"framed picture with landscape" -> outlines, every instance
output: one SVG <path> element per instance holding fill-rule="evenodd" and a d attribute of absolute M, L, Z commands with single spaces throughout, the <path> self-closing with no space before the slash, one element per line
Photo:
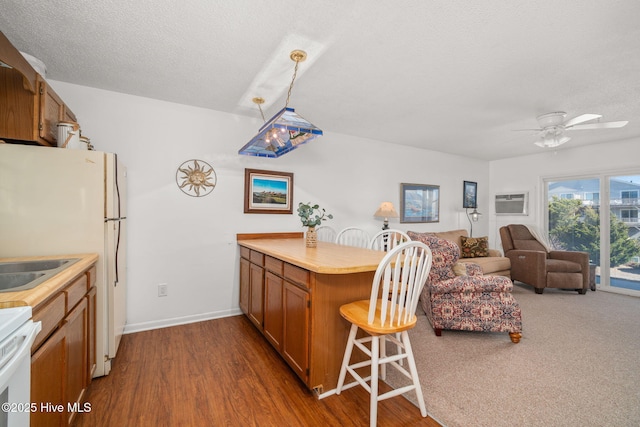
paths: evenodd
<path fill-rule="evenodd" d="M 477 208 L 477 182 L 463 181 L 463 208 Z"/>
<path fill-rule="evenodd" d="M 439 186 L 431 185 L 401 183 L 400 223 L 420 223 L 439 222 Z"/>
<path fill-rule="evenodd" d="M 245 190 L 244 213 L 279 214 L 292 214 L 293 188 L 293 173 L 280 172 L 254 169 L 245 169 Z"/>

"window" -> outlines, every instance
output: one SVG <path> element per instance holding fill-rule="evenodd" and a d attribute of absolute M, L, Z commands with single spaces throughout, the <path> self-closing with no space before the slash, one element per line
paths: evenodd
<path fill-rule="evenodd" d="M 599 192 L 594 192 L 596 193 L 586 193 L 585 196 L 585 200 L 589 200 L 594 202 L 598 202 L 600 200 L 600 196 Z"/>
<path fill-rule="evenodd" d="M 640 175 L 616 176 L 602 175 L 600 176 L 575 179 L 546 180 L 547 215 L 546 224 L 549 238 L 556 249 L 588 252 L 592 264 L 596 266 L 596 282 L 603 289 L 640 295 L 640 266 L 637 261 L 640 257 L 640 223 L 637 215 L 640 210 Z"/>
<path fill-rule="evenodd" d="M 622 209 L 620 212 L 620 217 L 624 223 L 625 222 L 632 223 L 630 222 L 637 223 L 638 221 L 638 210 L 636 209 Z"/>

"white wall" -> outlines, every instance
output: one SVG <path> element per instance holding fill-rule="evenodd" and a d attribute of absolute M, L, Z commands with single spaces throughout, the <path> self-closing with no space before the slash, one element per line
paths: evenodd
<path fill-rule="evenodd" d="M 501 226 L 513 223 L 530 224 L 542 227 L 544 222 L 544 178 L 551 178 L 618 173 L 623 174 L 640 173 L 640 145 L 637 140 L 627 140 L 594 145 L 578 148 L 571 148 L 569 144 L 556 150 L 543 150 L 540 154 L 520 157 L 515 159 L 505 159 L 490 162 L 490 186 L 489 235 L 494 247 L 501 248 L 499 230 Z M 522 192 L 529 191 L 529 216 L 496 216 L 493 200 L 496 193 Z"/>
<path fill-rule="evenodd" d="M 77 115 L 83 132 L 98 150 L 118 153 L 128 170 L 128 284 L 127 331 L 150 329 L 168 325 L 230 315 L 238 313 L 238 251 L 235 239 L 236 233 L 255 232 L 304 231 L 296 214 L 290 215 L 243 214 L 244 168 L 294 172 L 294 207 L 301 201 L 317 202 L 336 218 L 326 223 L 337 229 L 353 225 L 365 228 L 372 234 L 381 229 L 381 221 L 372 217 L 381 201 L 392 201 L 398 209 L 401 182 L 440 185 L 440 223 L 408 225 L 391 219 L 391 227 L 404 230 L 439 231 L 470 227 L 461 205 L 463 180 L 478 182 L 479 212 L 489 212 L 489 163 L 467 158 L 333 133 L 326 127 L 324 136 L 278 159 L 262 159 L 237 155 L 238 149 L 248 141 L 262 124 L 258 117 L 252 118 L 53 81 L 51 85 Z M 217 185 L 211 194 L 201 198 L 189 197 L 178 190 L 175 177 L 177 166 L 189 159 L 201 159 L 212 165 L 217 175 Z M 474 225 L 474 235 L 487 235 L 489 214 Z M 169 284 L 167 297 L 157 297 L 157 286 L 160 282 Z M 302 113 L 313 122 L 313 112 Z"/>

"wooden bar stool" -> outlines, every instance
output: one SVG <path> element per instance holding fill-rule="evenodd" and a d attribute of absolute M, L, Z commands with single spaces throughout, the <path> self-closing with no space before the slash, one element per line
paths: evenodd
<path fill-rule="evenodd" d="M 342 390 L 359 384 L 370 393 L 370 426 L 376 426 L 378 401 L 403 394 L 411 390 L 415 390 L 422 417 L 426 417 L 427 413 L 409 338 L 407 331 L 415 326 L 417 319 L 415 313 L 420 295 L 428 276 L 432 261 L 432 255 L 428 246 L 421 242 L 411 241 L 397 246 L 388 252 L 379 264 L 374 277 L 370 299 L 353 302 L 340 307 L 340 314 L 352 324 L 350 331 L 336 390 L 336 394 L 340 394 Z M 412 384 L 378 395 L 378 378 L 385 380 L 387 364 L 395 368 L 405 376 L 412 380 Z M 350 364 L 353 346 L 358 347 L 370 359 Z M 397 346 L 399 353 L 386 356 L 386 339 Z M 370 375 L 364 377 L 357 371 L 370 366 Z M 347 372 L 356 380 L 345 385 L 345 380 Z M 359 328 L 367 333 L 361 338 L 356 338 Z M 399 364 L 407 358 L 409 371 Z M 401 339 L 395 338 L 398 332 Z"/>

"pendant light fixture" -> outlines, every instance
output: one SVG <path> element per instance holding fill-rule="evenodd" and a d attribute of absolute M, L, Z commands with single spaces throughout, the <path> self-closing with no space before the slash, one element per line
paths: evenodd
<path fill-rule="evenodd" d="M 257 135 L 237 152 L 242 155 L 276 158 L 324 134 L 321 130 L 296 113 L 294 109 L 288 107 L 292 89 L 294 84 L 298 68 L 298 64 L 306 59 L 306 52 L 299 50 L 293 50 L 289 56 L 295 63 L 294 74 L 288 92 L 285 107 L 281 110 L 260 128 Z M 261 106 L 266 100 L 258 97 L 252 100 L 259 108 L 264 121 L 264 116 Z"/>

